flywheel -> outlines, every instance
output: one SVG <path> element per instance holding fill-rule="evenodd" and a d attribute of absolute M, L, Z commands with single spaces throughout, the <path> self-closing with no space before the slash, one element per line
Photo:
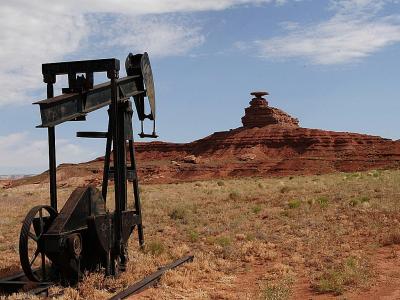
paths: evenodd
<path fill-rule="evenodd" d="M 57 212 L 50 206 L 44 205 L 39 205 L 32 208 L 24 219 L 20 234 L 19 245 L 19 251 L 21 266 L 27 278 L 36 282 L 44 282 L 50 280 L 50 272 L 49 259 L 47 258 L 43 248 L 43 234 L 47 232 L 51 224 L 57 216 Z"/>

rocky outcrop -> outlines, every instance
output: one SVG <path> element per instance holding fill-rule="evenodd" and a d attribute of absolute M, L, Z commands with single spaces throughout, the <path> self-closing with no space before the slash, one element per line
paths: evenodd
<path fill-rule="evenodd" d="M 400 168 L 400 142 L 375 136 L 354 133 L 329 131 L 299 127 L 298 120 L 278 109 L 268 106 L 268 102 L 263 97 L 268 93 L 256 92 L 242 119 L 243 127 L 227 131 L 217 132 L 205 138 L 185 144 L 161 143 L 157 142 L 149 143 L 141 143 L 136 146 L 142 178 L 146 181 L 169 182 L 177 181 L 227 177 L 250 176 L 272 176 L 322 174 L 341 171 L 346 172 L 362 171 L 374 169 L 387 169 Z M 198 163 L 185 162 L 183 158 L 190 156 L 197 157 Z M 178 166 L 171 164 L 171 160 L 180 162 Z M 169 161 L 163 165 L 162 160 Z M 151 179 L 154 174 L 156 180 Z"/>
<path fill-rule="evenodd" d="M 379 137 L 353 133 L 326 131 L 316 129 L 298 128 L 287 128 L 274 125 L 258 128 L 241 128 L 224 132 L 219 132 L 200 140 L 185 144 L 184 151 L 177 151 L 184 148 L 179 146 L 171 154 L 169 160 L 183 161 L 177 166 L 171 165 L 165 166 L 158 160 L 149 160 L 141 159 L 143 154 L 147 158 L 153 143 L 143 144 L 137 155 L 142 177 L 145 181 L 168 182 L 215 178 L 249 176 L 275 176 L 320 174 L 336 172 L 351 172 L 375 169 L 389 169 L 400 168 L 400 143 Z M 181 159 L 188 155 L 193 155 L 200 159 L 198 164 L 186 163 Z M 155 175 L 156 179 L 151 178 Z"/>
<path fill-rule="evenodd" d="M 263 97 L 266 93 L 256 92 L 243 118 L 243 127 L 227 131 L 217 132 L 205 138 L 188 143 L 171 143 L 161 142 L 135 143 L 136 154 L 140 181 L 145 182 L 156 183 L 231 177 L 256 176 L 274 176 L 319 174 L 337 172 L 347 172 L 362 171 L 374 169 L 389 169 L 400 168 L 400 142 L 374 136 L 354 133 L 329 131 L 299 127 L 298 120 L 278 109 L 268 106 L 268 102 Z M 88 177 L 82 182 L 96 182 L 100 180 L 102 175 L 102 157 L 94 161 L 76 166 L 65 165 L 60 167 L 59 179 L 61 183 L 63 177 L 84 176 Z"/>
<path fill-rule="evenodd" d="M 242 119 L 242 123 L 245 128 L 263 127 L 269 125 L 278 125 L 282 127 L 289 127 L 294 128 L 299 127 L 299 123 L 298 119 L 292 117 L 283 111 L 279 109 L 268 106 L 268 101 L 262 97 L 269 94 L 266 92 L 254 92 L 250 94 L 256 97 L 249 102 L 250 106 L 245 109 L 245 115 Z"/>

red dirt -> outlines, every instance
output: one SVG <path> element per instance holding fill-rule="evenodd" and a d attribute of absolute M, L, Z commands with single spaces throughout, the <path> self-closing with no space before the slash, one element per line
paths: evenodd
<path fill-rule="evenodd" d="M 376 281 L 371 283 L 369 287 L 359 291 L 353 291 L 344 293 L 343 295 L 337 296 L 327 294 L 319 295 L 314 293 L 310 287 L 309 281 L 305 278 L 296 283 L 292 297 L 292 299 L 316 299 L 320 300 L 327 299 L 350 299 L 354 300 L 377 299 L 385 299 L 387 300 L 400 299 L 400 272 L 397 270 L 400 263 L 400 246 L 398 245 L 380 248 L 373 257 L 372 263 L 377 274 Z"/>
<path fill-rule="evenodd" d="M 331 294 L 317 294 L 311 288 L 309 279 L 307 277 L 304 269 L 303 274 L 297 275 L 298 280 L 292 288 L 292 293 L 290 299 L 311 299 L 315 300 L 342 299 L 360 300 L 377 299 L 382 299 L 389 300 L 400 299 L 400 272 L 396 271 L 400 262 L 400 245 L 381 247 L 375 254 L 372 259 L 372 263 L 375 271 L 378 275 L 375 282 L 371 282 L 369 286 L 361 290 L 344 292 L 344 294 L 335 296 Z M 260 287 L 259 283 L 264 280 L 264 276 L 269 265 L 256 264 L 247 266 L 243 271 L 238 273 L 234 281 L 230 284 L 224 285 L 223 287 L 219 286 L 218 293 L 215 294 L 213 299 L 252 299 L 258 292 Z M 137 295 L 129 297 L 129 299 L 151 299 L 152 297 L 149 289 Z M 207 284 L 212 285 L 213 281 Z"/>

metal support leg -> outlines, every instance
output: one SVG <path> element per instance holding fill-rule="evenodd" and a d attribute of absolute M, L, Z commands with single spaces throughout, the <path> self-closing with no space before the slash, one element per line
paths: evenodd
<path fill-rule="evenodd" d="M 56 166 L 55 131 L 55 127 L 48 127 L 48 136 L 49 158 L 49 166 L 50 188 L 50 203 L 53 208 L 57 211 L 57 197 L 56 174 Z M 55 82 L 55 78 L 47 83 L 47 98 L 51 98 L 54 97 L 54 88 L 53 83 Z"/>
<path fill-rule="evenodd" d="M 138 229 L 138 232 L 139 244 L 142 248 L 144 245 L 144 236 L 142 222 L 141 209 L 140 196 L 138 183 L 136 165 L 135 160 L 134 149 L 134 145 L 133 140 L 129 140 L 129 149 L 130 155 L 131 167 L 134 172 L 133 188 L 135 204 L 135 208 L 136 212 L 139 216 L 139 224 L 137 225 Z"/>
<path fill-rule="evenodd" d="M 109 176 L 110 161 L 111 151 L 112 141 L 112 137 L 111 122 L 112 122 L 111 118 L 111 114 L 109 114 L 109 119 L 107 137 L 106 148 L 103 173 L 102 188 L 102 196 L 105 202 L 106 202 L 107 193 Z"/>
<path fill-rule="evenodd" d="M 125 253 L 122 238 L 122 213 L 126 208 L 126 193 L 127 195 L 126 184 L 126 145 L 124 129 L 124 115 L 125 109 L 119 102 L 118 89 L 116 81 L 119 74 L 115 71 L 108 73 L 108 76 L 111 80 L 111 104 L 112 124 L 114 156 L 114 165 L 115 173 L 114 177 L 115 189 L 115 211 L 114 215 L 115 225 L 115 241 L 113 251 L 112 264 L 117 257 L 124 258 Z"/>
<path fill-rule="evenodd" d="M 48 130 L 48 135 L 49 157 L 49 164 L 50 186 L 50 193 L 51 205 L 57 212 L 57 196 L 56 175 L 56 161 L 55 140 L 55 128 L 53 127 L 49 127 Z"/>

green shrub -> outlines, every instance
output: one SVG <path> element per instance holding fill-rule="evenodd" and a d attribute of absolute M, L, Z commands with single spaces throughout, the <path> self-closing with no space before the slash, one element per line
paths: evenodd
<path fill-rule="evenodd" d="M 261 206 L 259 205 L 254 206 L 252 209 L 252 211 L 254 214 L 258 214 L 261 210 Z"/>
<path fill-rule="evenodd" d="M 349 204 L 352 206 L 356 206 L 361 203 L 361 204 L 367 202 L 369 202 L 369 198 L 365 196 L 363 196 L 363 197 L 351 199 Z"/>
<path fill-rule="evenodd" d="M 353 207 L 358 205 L 359 201 L 356 199 L 351 199 L 349 203 L 351 207 L 352 205 Z"/>
<path fill-rule="evenodd" d="M 290 298 L 291 294 L 291 287 L 293 284 L 293 280 L 291 279 L 286 278 L 277 282 L 268 282 L 264 287 L 262 291 L 262 299 L 269 300 L 285 300 Z"/>
<path fill-rule="evenodd" d="M 217 181 L 217 185 L 220 186 L 225 186 L 225 183 L 222 181 Z"/>
<path fill-rule="evenodd" d="M 169 213 L 169 217 L 174 220 L 180 220 L 182 221 L 186 219 L 187 215 L 187 211 L 182 207 L 176 207 Z"/>
<path fill-rule="evenodd" d="M 229 195 L 229 199 L 234 200 L 235 200 L 235 201 L 240 199 L 240 195 L 239 192 L 235 191 L 231 192 Z"/>
<path fill-rule="evenodd" d="M 220 236 L 222 237 L 218 237 L 215 239 L 215 243 L 222 247 L 230 246 L 231 244 L 231 238 L 226 236 Z"/>
<path fill-rule="evenodd" d="M 301 205 L 301 201 L 296 199 L 294 200 L 289 201 L 288 205 L 290 209 L 294 209 L 300 207 Z"/>
<path fill-rule="evenodd" d="M 329 270 L 324 273 L 317 282 L 314 286 L 315 290 L 320 293 L 332 293 L 336 295 L 340 295 L 348 288 L 352 286 L 356 286 L 366 282 L 370 275 L 367 266 L 362 263 L 362 262 L 351 257 L 347 259 L 343 264 L 335 268 Z"/>
<path fill-rule="evenodd" d="M 189 239 L 191 242 L 195 242 L 198 241 L 199 237 L 199 233 L 195 230 L 191 230 L 190 232 L 189 230 Z"/>
<path fill-rule="evenodd" d="M 221 236 L 223 237 L 219 237 L 215 238 L 214 242 L 222 248 L 222 253 L 221 251 L 222 256 L 224 259 L 232 257 L 232 256 L 234 253 L 235 248 L 233 247 L 231 238 L 226 236 Z"/>
<path fill-rule="evenodd" d="M 290 215 L 288 210 L 286 208 L 284 211 L 280 212 L 280 215 L 284 217 L 289 217 L 289 215 Z"/>
<path fill-rule="evenodd" d="M 381 244 L 384 246 L 396 245 L 400 244 L 400 231 L 397 229 L 395 229 L 388 232 L 386 232 L 381 241 Z"/>
<path fill-rule="evenodd" d="M 290 191 L 290 188 L 286 186 L 284 186 L 280 188 L 280 193 L 286 193 Z"/>
<path fill-rule="evenodd" d="M 318 199 L 317 197 L 316 204 L 317 202 L 320 206 L 321 207 L 325 207 L 327 206 L 329 201 L 328 198 L 324 197 L 319 197 Z"/>
<path fill-rule="evenodd" d="M 370 176 L 372 176 L 376 178 L 380 176 L 381 175 L 379 170 L 374 170 L 370 172 L 367 174 Z"/>
<path fill-rule="evenodd" d="M 164 245 L 159 241 L 152 241 L 148 243 L 147 242 L 145 246 L 146 252 L 150 253 L 157 256 L 163 253 L 165 249 Z"/>

